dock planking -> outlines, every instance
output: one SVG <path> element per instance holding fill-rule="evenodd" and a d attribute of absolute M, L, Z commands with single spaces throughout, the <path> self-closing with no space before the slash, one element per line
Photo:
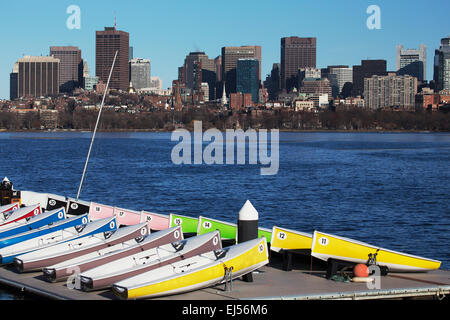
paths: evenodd
<path fill-rule="evenodd" d="M 369 290 L 364 283 L 351 283 L 338 282 L 326 279 L 326 272 L 322 266 L 315 266 L 311 269 L 307 262 L 294 265 L 293 271 L 283 271 L 279 263 L 271 261 L 269 265 L 261 268 L 253 274 L 254 281 L 250 283 L 237 279 L 232 282 L 232 291 L 225 291 L 225 284 L 204 289 L 167 297 L 156 298 L 155 300 L 267 300 L 292 300 L 375 299 L 422 298 L 436 298 L 450 294 L 450 270 L 439 270 L 423 273 L 393 273 L 382 277 L 380 283 L 380 289 Z M 0 285 L 8 286 L 40 298 L 59 300 L 111 300 L 116 298 L 109 289 L 95 292 L 85 292 L 75 289 L 68 289 L 66 282 L 50 283 L 44 280 L 41 272 L 19 274 L 12 266 L 0 267 Z"/>

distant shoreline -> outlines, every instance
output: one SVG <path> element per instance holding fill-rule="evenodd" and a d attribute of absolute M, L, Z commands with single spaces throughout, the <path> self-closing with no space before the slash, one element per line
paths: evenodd
<path fill-rule="evenodd" d="M 312 130 L 304 129 L 300 130 L 288 129 L 279 129 L 279 132 L 292 133 L 450 133 L 450 131 L 441 131 L 419 130 L 378 130 L 374 129 L 358 130 L 344 130 L 310 129 Z M 0 129 L 0 133 L 60 133 L 69 132 L 76 133 L 91 133 L 94 131 L 75 129 L 66 129 L 44 130 L 10 130 Z M 170 133 L 174 131 L 161 129 L 160 130 L 154 129 L 116 129 L 114 130 L 98 130 L 97 133 L 166 133 Z M 193 129 L 185 128 L 178 128 L 183 129 L 193 132 Z M 260 130 L 264 130 L 264 127 L 259 129 L 255 129 L 256 131 Z M 268 129 L 267 128 L 268 132 L 275 129 Z M 224 129 L 220 131 L 225 133 Z"/>

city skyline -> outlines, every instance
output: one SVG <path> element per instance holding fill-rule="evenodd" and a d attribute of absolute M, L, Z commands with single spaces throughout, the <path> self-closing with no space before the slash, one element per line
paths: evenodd
<path fill-rule="evenodd" d="M 260 2 L 250 1 L 245 2 L 229 1 L 227 5 L 217 2 L 198 1 L 206 11 L 198 10 L 198 5 L 194 6 L 180 1 L 171 6 L 155 3 L 142 2 L 140 10 L 132 10 L 137 7 L 118 3 L 110 7 L 104 2 L 99 1 L 94 3 L 82 0 L 74 2 L 62 1 L 49 5 L 26 1 L 27 11 L 23 12 L 23 4 L 13 3 L 0 3 L 0 14 L 3 30 L 14 30 L 1 36 L 8 50 L 2 50 L 0 62 L 0 99 L 9 99 L 9 76 L 17 59 L 24 55 L 47 56 L 51 46 L 77 46 L 82 52 L 82 58 L 87 61 L 92 75 L 95 75 L 95 32 L 114 25 L 115 12 L 117 17 L 117 29 L 130 33 L 130 46 L 134 46 L 134 57 L 152 60 L 152 74 L 162 79 L 164 88 L 170 87 L 172 80 L 177 79 L 178 68 L 190 52 L 203 51 L 212 59 L 220 55 L 222 46 L 262 46 L 261 81 L 271 72 L 273 63 L 280 63 L 280 38 L 293 36 L 317 38 L 317 68 L 324 68 L 330 65 L 359 65 L 362 59 L 386 59 L 388 71 L 396 71 L 396 46 L 402 44 L 406 48 L 416 48 L 422 43 L 427 46 L 426 80 L 433 80 L 433 54 L 440 44 L 440 39 L 450 35 L 450 23 L 446 17 L 450 4 L 444 0 L 433 3 L 433 7 L 419 2 L 410 9 L 402 11 L 409 2 L 403 1 L 392 3 L 385 1 L 350 1 L 343 3 L 328 0 L 326 5 L 285 1 L 281 4 L 271 1 Z M 370 15 L 365 12 L 370 4 L 377 4 L 381 10 L 381 30 L 368 30 L 366 20 Z M 81 30 L 69 30 L 65 23 L 70 15 L 65 11 L 73 3 L 81 8 Z M 20 12 L 22 19 L 14 19 Z"/>

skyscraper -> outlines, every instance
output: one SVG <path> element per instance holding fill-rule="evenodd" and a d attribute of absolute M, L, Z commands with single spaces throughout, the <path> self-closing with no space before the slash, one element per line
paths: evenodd
<path fill-rule="evenodd" d="M 271 72 L 271 74 L 267 76 L 266 80 L 264 83 L 265 88 L 267 88 L 268 92 L 268 96 L 271 101 L 276 100 L 277 97 L 280 91 L 281 84 L 280 75 L 280 68 L 281 68 L 279 63 L 274 63 Z"/>
<path fill-rule="evenodd" d="M 341 93 L 344 86 L 347 82 L 353 83 L 353 69 L 348 67 L 349 66 L 329 66 L 328 69 L 328 73 L 327 77 L 330 81 L 330 84 L 333 90 L 333 97 L 335 97 Z"/>
<path fill-rule="evenodd" d="M 146 59 L 136 58 L 130 60 L 130 81 L 135 89 L 140 90 L 138 89 L 151 88 L 151 67 L 150 60 Z"/>
<path fill-rule="evenodd" d="M 362 60 L 360 66 L 353 66 L 353 96 L 360 96 L 364 94 L 364 79 L 372 77 L 374 75 L 378 75 L 383 76 L 387 75 L 387 64 L 386 60 Z"/>
<path fill-rule="evenodd" d="M 60 60 L 54 57 L 36 56 L 38 57 L 30 56 L 26 56 L 17 60 L 17 64 L 12 72 L 17 71 L 17 97 L 38 97 L 52 95 L 57 95 L 59 92 L 59 80 Z"/>
<path fill-rule="evenodd" d="M 216 73 L 216 81 L 218 82 L 222 81 L 222 73 L 221 75 L 222 69 L 222 58 L 223 57 L 219 56 L 215 58 L 214 61 Z"/>
<path fill-rule="evenodd" d="M 74 89 L 82 86 L 83 78 L 82 74 L 83 72 L 83 62 L 81 54 L 81 50 L 77 47 L 69 46 L 51 46 L 50 49 L 50 55 L 60 60 L 60 64 L 59 79 L 58 83 L 60 92 L 72 92 Z"/>
<path fill-rule="evenodd" d="M 450 35 L 446 38 L 441 39 L 441 45 L 439 49 L 435 50 L 434 73 L 434 79 L 436 83 L 436 90 L 450 90 Z"/>
<path fill-rule="evenodd" d="M 208 83 L 209 93 L 210 98 L 214 97 L 216 77 L 216 67 L 214 59 L 209 59 L 208 55 L 205 54 L 205 52 L 192 52 L 187 56 L 186 56 L 184 64 L 182 68 L 184 79 L 184 83 L 186 87 L 197 91 L 201 91 L 202 83 Z"/>
<path fill-rule="evenodd" d="M 131 46 L 129 48 L 129 58 L 130 60 L 134 59 L 134 48 L 135 47 Z"/>
<path fill-rule="evenodd" d="M 18 97 L 18 80 L 19 64 L 16 62 L 10 75 L 10 99 L 11 101 L 17 99 Z"/>
<path fill-rule="evenodd" d="M 250 93 L 252 96 L 252 101 L 258 104 L 259 98 L 259 93 L 260 81 L 258 80 L 259 70 L 259 59 L 238 59 L 236 71 L 237 75 L 236 84 L 236 91 L 243 93 Z"/>
<path fill-rule="evenodd" d="M 416 77 L 420 81 L 426 80 L 426 63 L 427 59 L 426 50 L 426 45 L 421 44 L 418 49 L 404 49 L 403 45 L 398 45 L 396 49 L 396 59 L 397 75 L 410 75 Z"/>
<path fill-rule="evenodd" d="M 129 33 L 122 31 L 116 30 L 116 27 L 105 27 L 105 31 L 96 31 L 96 75 L 100 81 L 106 84 L 108 80 L 109 75 L 116 51 L 118 51 L 118 55 L 112 75 L 110 84 L 110 88 L 122 90 L 126 91 L 129 86 Z"/>
<path fill-rule="evenodd" d="M 259 68 L 258 81 L 262 80 L 261 79 L 261 46 L 242 46 L 238 47 L 222 47 L 222 82 L 225 82 L 226 90 L 228 94 L 236 92 L 236 75 L 237 61 L 240 59 L 251 58 L 259 60 Z"/>
<path fill-rule="evenodd" d="M 289 92 L 297 85 L 298 81 L 297 77 L 299 69 L 309 67 L 316 68 L 316 38 L 285 37 L 281 39 L 281 88 Z"/>

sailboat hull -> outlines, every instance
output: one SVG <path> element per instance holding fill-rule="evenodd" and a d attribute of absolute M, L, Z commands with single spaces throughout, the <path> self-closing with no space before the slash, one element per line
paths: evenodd
<path fill-rule="evenodd" d="M 183 240 L 183 234 L 180 227 L 163 230 L 149 235 L 141 242 L 127 243 L 125 242 L 109 249 L 102 250 L 60 263 L 43 269 L 44 275 L 47 281 L 52 282 L 64 280 L 75 272 L 83 272 L 134 254 L 170 243 Z"/>
<path fill-rule="evenodd" d="M 282 228 L 275 226 L 273 228 L 271 242 L 271 250 L 275 252 L 279 252 L 282 250 L 310 250 L 312 245 L 312 234 L 308 234 L 292 230 Z"/>
<path fill-rule="evenodd" d="M 171 227 L 181 226 L 184 234 L 197 234 L 198 222 L 198 218 L 196 218 L 180 215 L 170 214 L 169 221 L 169 227 Z"/>
<path fill-rule="evenodd" d="M 225 270 L 232 268 L 232 278 L 235 279 L 253 271 L 267 264 L 268 258 L 267 242 L 265 238 L 261 238 L 245 242 L 231 247 L 224 248 L 225 256 L 222 258 L 211 258 L 217 253 L 211 253 L 198 256 L 154 270 L 148 272 L 141 275 L 124 280 L 113 285 L 113 291 L 120 299 L 131 299 L 152 298 L 156 297 L 182 293 L 208 287 L 225 282 Z M 194 265 L 198 267 L 191 267 Z"/>
<path fill-rule="evenodd" d="M 370 255 L 376 254 L 376 261 L 377 265 L 387 267 L 390 272 L 422 272 L 439 269 L 441 262 L 435 260 L 394 251 L 373 246 L 369 244 L 346 238 L 315 231 L 313 236 L 312 255 L 317 258 L 326 261 L 331 258 L 341 260 L 357 263 L 367 263 Z"/>

